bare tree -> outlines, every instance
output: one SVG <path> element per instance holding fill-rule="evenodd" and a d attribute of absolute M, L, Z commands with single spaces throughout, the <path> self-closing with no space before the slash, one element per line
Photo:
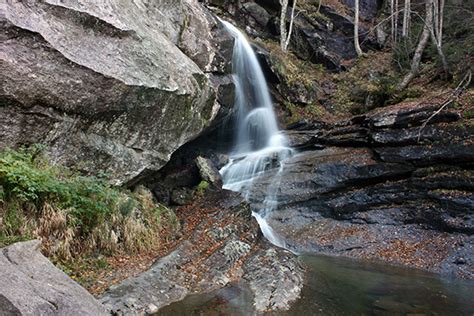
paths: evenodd
<path fill-rule="evenodd" d="M 286 19 L 287 13 L 288 4 L 288 0 L 280 0 L 281 7 L 280 18 L 280 45 L 282 50 L 285 50 L 285 44 L 287 37 Z"/>
<path fill-rule="evenodd" d="M 406 75 L 398 86 L 398 90 L 402 90 L 406 88 L 412 79 L 415 77 L 419 70 L 420 61 L 424 50 L 432 33 L 433 17 L 433 0 L 426 0 L 425 4 L 426 12 L 425 22 L 419 43 L 418 44 L 413 57 L 410 71 Z"/>
<path fill-rule="evenodd" d="M 355 10 L 354 25 L 354 44 L 356 52 L 358 56 L 362 56 L 364 54 L 363 53 L 360 46 L 359 39 L 359 0 L 355 0 L 355 4 L 354 6 Z"/>
<path fill-rule="evenodd" d="M 435 0 L 433 4 L 434 8 L 434 32 L 436 36 L 437 41 L 441 46 L 442 44 L 443 22 L 444 18 L 444 12 L 445 0 Z"/>
<path fill-rule="evenodd" d="M 390 12 L 391 28 L 391 32 L 392 42 L 394 43 L 396 42 L 395 27 L 395 13 L 394 0 L 390 0 Z"/>
<path fill-rule="evenodd" d="M 399 8 L 398 10 L 399 4 L 398 0 L 395 0 L 394 3 L 394 39 L 393 39 L 395 44 L 396 43 L 398 42 L 398 24 L 399 18 L 398 19 L 399 12 Z"/>
<path fill-rule="evenodd" d="M 432 24 L 430 28 L 432 39 L 436 47 L 437 51 L 442 63 L 444 72 L 447 74 L 449 71 L 447 61 L 444 53 L 442 47 L 443 25 L 443 20 L 445 0 L 434 0 L 432 5 L 433 5 L 434 18 L 433 16 L 434 23 L 434 28 Z"/>
<path fill-rule="evenodd" d="M 402 33 L 402 37 L 406 38 L 407 37 L 409 36 L 409 32 L 411 19 L 411 1 L 409 0 L 405 0 L 404 5 L 403 20 Z"/>
<path fill-rule="evenodd" d="M 438 42 L 441 47 L 442 45 L 442 38 L 443 30 L 444 12 L 445 0 L 439 0 L 439 14 L 438 33 Z"/>
<path fill-rule="evenodd" d="M 297 0 L 293 0 L 293 4 L 291 12 L 290 23 L 289 29 L 287 32 L 286 23 L 286 18 L 288 6 L 288 0 L 280 0 L 280 2 L 282 6 L 280 20 L 280 45 L 282 50 L 286 52 L 288 48 L 293 28 L 294 21 L 295 15 L 295 11 Z"/>
<path fill-rule="evenodd" d="M 293 0 L 293 4 L 291 12 L 290 24 L 289 29 L 285 43 L 284 49 L 282 49 L 286 52 L 288 48 L 289 45 L 294 23 L 295 13 L 296 4 L 297 0 Z"/>

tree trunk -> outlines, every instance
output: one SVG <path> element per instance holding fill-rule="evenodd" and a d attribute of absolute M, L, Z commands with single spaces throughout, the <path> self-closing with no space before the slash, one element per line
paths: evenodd
<path fill-rule="evenodd" d="M 411 4 L 410 0 L 405 0 L 404 11 L 403 18 L 402 37 L 406 38 L 407 37 L 409 36 L 409 32 L 411 16 Z"/>
<path fill-rule="evenodd" d="M 449 71 L 447 61 L 442 48 L 442 35 L 444 7 L 444 0 L 432 0 L 433 14 L 433 22 L 430 26 L 430 31 L 433 42 L 435 45 L 438 54 L 441 60 L 444 71 L 447 75 Z"/>
<path fill-rule="evenodd" d="M 356 52 L 358 56 L 362 56 L 364 54 L 363 53 L 360 47 L 359 40 L 359 31 L 358 33 L 359 27 L 359 0 L 355 0 L 355 6 L 354 4 L 355 9 L 354 26 L 354 44 Z"/>
<path fill-rule="evenodd" d="M 447 61 L 444 53 L 442 47 L 437 40 L 434 40 L 438 54 L 441 60 L 443 67 L 443 71 L 446 73 L 444 74 L 449 74 L 449 69 Z M 432 34 L 433 38 L 434 39 L 434 34 Z"/>
<path fill-rule="evenodd" d="M 399 4 L 398 0 L 395 0 L 394 17 L 394 36 L 394 42 L 397 43 L 398 41 L 398 10 Z"/>
<path fill-rule="evenodd" d="M 444 12 L 445 0 L 439 0 L 439 22 L 438 39 L 439 46 L 442 47 L 442 40 L 443 30 Z"/>
<path fill-rule="evenodd" d="M 284 52 L 285 50 L 285 53 L 288 49 L 293 28 L 294 19 L 295 9 L 297 1 L 298 0 L 294 0 L 293 3 L 291 14 L 289 30 L 285 42 L 283 49 Z"/>
<path fill-rule="evenodd" d="M 282 50 L 285 50 L 285 43 L 287 38 L 286 19 L 288 4 L 288 0 L 280 0 L 281 7 L 280 22 L 280 45 Z"/>
<path fill-rule="evenodd" d="M 449 73 L 449 70 L 446 58 L 442 48 L 442 35 L 444 7 L 444 0 L 434 0 L 433 4 L 434 18 L 433 16 L 434 22 L 434 30 L 433 28 L 433 24 L 430 25 L 430 29 L 431 35 L 433 42 L 436 46 L 437 52 L 441 60 L 444 72 L 447 74 Z"/>
<path fill-rule="evenodd" d="M 426 14 L 425 23 L 420 40 L 415 51 L 411 66 L 411 69 L 403 79 L 401 83 L 399 84 L 398 89 L 400 91 L 406 88 L 410 82 L 416 75 L 418 72 L 421 59 L 424 50 L 427 44 L 430 37 L 431 32 L 433 23 L 433 0 L 426 0 Z"/>
<path fill-rule="evenodd" d="M 436 33 L 436 38 L 438 38 L 439 26 L 439 0 L 434 0 L 433 3 L 433 12 L 434 30 L 435 35 Z M 431 27 L 433 27 L 432 25 Z"/>
<path fill-rule="evenodd" d="M 318 14 L 320 11 L 323 0 L 319 0 L 317 12 Z"/>
<path fill-rule="evenodd" d="M 395 43 L 395 15 L 394 0 L 390 0 L 390 12 L 391 26 L 391 30 L 392 42 Z"/>

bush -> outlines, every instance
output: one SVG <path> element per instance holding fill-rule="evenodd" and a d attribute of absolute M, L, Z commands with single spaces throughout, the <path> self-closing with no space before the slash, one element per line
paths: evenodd
<path fill-rule="evenodd" d="M 35 146 L 29 149 L 12 150 L 7 148 L 0 153 L 0 235 L 0 242 L 4 245 L 19 239 L 35 237 L 42 239 L 44 251 L 49 255 L 64 259 L 91 252 L 110 254 L 117 251 L 137 251 L 157 246 L 160 240 L 159 232 L 167 227 L 171 228 L 176 226 L 174 215 L 169 209 L 153 202 L 151 194 L 146 189 L 140 189 L 134 192 L 111 186 L 105 179 L 92 176 L 85 176 L 61 166 L 51 166 L 41 153 L 41 147 Z"/>

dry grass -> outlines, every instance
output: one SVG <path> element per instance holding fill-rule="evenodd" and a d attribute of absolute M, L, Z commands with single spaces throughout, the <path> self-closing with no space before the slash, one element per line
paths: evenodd
<path fill-rule="evenodd" d="M 45 203 L 40 213 L 41 214 L 38 219 L 34 219 L 37 223 L 37 228 L 33 232 L 33 236 L 42 240 L 42 248 L 47 256 L 54 256 L 68 260 L 71 259 L 74 252 L 73 249 L 77 248 L 77 242 L 75 230 L 68 226 L 68 218 L 67 211 L 57 208 L 48 203 Z"/>
<path fill-rule="evenodd" d="M 126 214 L 114 213 L 109 220 L 101 223 L 86 235 L 83 235 L 80 226 L 71 225 L 71 210 L 60 208 L 52 202 L 45 202 L 40 210 L 36 209 L 32 204 L 13 201 L 8 203 L 0 202 L 0 230 L 3 234 L 13 237 L 23 237 L 27 239 L 36 238 L 42 240 L 42 253 L 55 260 L 66 261 L 96 253 L 111 255 L 118 252 L 137 253 L 158 247 L 161 242 L 161 231 L 166 230 L 176 230 L 178 225 L 175 215 L 170 209 L 154 203 L 151 193 L 144 188 L 139 188 L 134 194 L 138 203 Z M 4 222 L 8 216 L 8 221 L 13 221 L 18 224 L 14 231 L 9 231 Z M 12 238 L 12 242 L 22 238 Z M 129 198 L 124 195 L 123 199 Z"/>

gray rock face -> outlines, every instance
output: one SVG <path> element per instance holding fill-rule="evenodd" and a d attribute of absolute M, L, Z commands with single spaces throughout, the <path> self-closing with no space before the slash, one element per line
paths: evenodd
<path fill-rule="evenodd" d="M 216 21 L 196 0 L 182 0 L 177 2 L 140 0 L 131 2 L 115 0 L 99 1 L 68 1 L 48 0 L 44 1 L 8 1 L 1 9 L 2 29 L 0 91 L 0 147 L 44 142 L 53 161 L 77 165 L 86 172 L 106 171 L 115 184 L 127 183 L 163 166 L 178 147 L 198 135 L 215 118 L 220 106 L 216 99 L 216 92 L 208 77 L 207 71 L 219 76 L 230 70 L 230 56 L 221 56 L 219 46 L 232 41 L 219 27 Z"/>
<path fill-rule="evenodd" d="M 259 24 L 263 27 L 266 27 L 271 17 L 271 15 L 262 7 L 256 3 L 252 2 L 247 2 L 242 5 L 245 11 L 247 11 L 250 16 Z"/>
<path fill-rule="evenodd" d="M 91 315 L 97 316 L 106 314 L 100 303 L 95 300 L 92 295 L 57 268 L 45 257 L 39 251 L 40 241 L 35 241 L 22 242 L 0 249 L 0 315 Z"/>
<path fill-rule="evenodd" d="M 374 19 L 377 15 L 382 6 L 383 2 L 382 0 L 361 0 L 359 4 L 360 8 L 360 14 L 363 19 L 369 20 Z M 354 7 L 355 1 L 353 0 L 343 0 L 343 3 L 349 7 L 353 9 Z"/>

